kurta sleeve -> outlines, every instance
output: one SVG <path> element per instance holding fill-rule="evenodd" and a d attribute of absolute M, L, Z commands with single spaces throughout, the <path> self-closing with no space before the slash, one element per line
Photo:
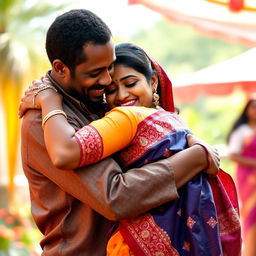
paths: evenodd
<path fill-rule="evenodd" d="M 134 137 L 136 133 L 138 125 L 142 119 L 150 113 L 146 112 L 144 108 L 142 112 L 139 108 L 121 107 L 117 107 L 107 113 L 107 115 L 101 119 L 94 121 L 88 125 L 85 126 L 76 132 L 75 137 L 79 144 L 81 152 L 81 157 L 79 166 L 82 166 L 90 164 L 95 163 L 108 156 L 128 146 Z"/>

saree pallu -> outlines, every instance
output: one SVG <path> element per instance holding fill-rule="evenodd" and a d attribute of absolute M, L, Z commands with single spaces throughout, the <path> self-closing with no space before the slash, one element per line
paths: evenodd
<path fill-rule="evenodd" d="M 256 228 L 256 169 L 251 167 L 238 165 L 237 172 L 237 181 L 239 197 L 241 201 L 242 207 L 241 213 L 243 224 L 243 233 L 246 237 L 246 233 L 251 230 Z M 256 135 L 254 135 L 246 144 L 242 152 L 242 156 L 256 159 Z"/>
<path fill-rule="evenodd" d="M 236 190 L 232 178 L 221 169 L 216 177 L 208 177 L 203 171 L 195 177 L 178 191 L 179 195 L 178 199 L 156 208 L 146 214 L 133 219 L 120 220 L 118 229 L 134 255 L 138 256 L 191 255 L 214 256 L 225 255 L 236 256 L 240 255 L 241 247 L 241 231 L 239 219 L 238 204 Z M 158 111 L 148 117 L 140 123 L 138 128 L 137 133 L 130 146 L 119 153 L 118 158 L 123 166 L 128 169 L 134 167 L 139 167 L 147 163 L 155 161 L 162 158 L 168 157 L 187 147 L 186 135 L 190 133 L 176 114 L 164 111 Z"/>

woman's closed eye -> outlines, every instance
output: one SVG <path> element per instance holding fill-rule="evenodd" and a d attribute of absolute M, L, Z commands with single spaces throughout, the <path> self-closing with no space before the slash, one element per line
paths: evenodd
<path fill-rule="evenodd" d="M 128 88 L 130 88 L 136 85 L 138 81 L 134 81 L 134 82 L 126 84 L 125 86 Z"/>

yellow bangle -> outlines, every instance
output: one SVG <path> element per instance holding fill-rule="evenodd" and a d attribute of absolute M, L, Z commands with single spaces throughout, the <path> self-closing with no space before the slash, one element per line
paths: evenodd
<path fill-rule="evenodd" d="M 62 110 L 53 110 L 46 114 L 42 121 L 42 126 L 43 128 L 48 119 L 56 115 L 63 115 L 67 120 L 67 116 L 66 113 Z"/>

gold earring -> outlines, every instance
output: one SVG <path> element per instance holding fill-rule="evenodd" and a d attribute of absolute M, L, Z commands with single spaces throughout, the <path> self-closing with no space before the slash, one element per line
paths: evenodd
<path fill-rule="evenodd" d="M 156 91 L 156 89 L 153 93 L 153 103 L 155 106 L 156 107 L 160 106 L 159 105 L 159 98 L 160 98 Z"/>

